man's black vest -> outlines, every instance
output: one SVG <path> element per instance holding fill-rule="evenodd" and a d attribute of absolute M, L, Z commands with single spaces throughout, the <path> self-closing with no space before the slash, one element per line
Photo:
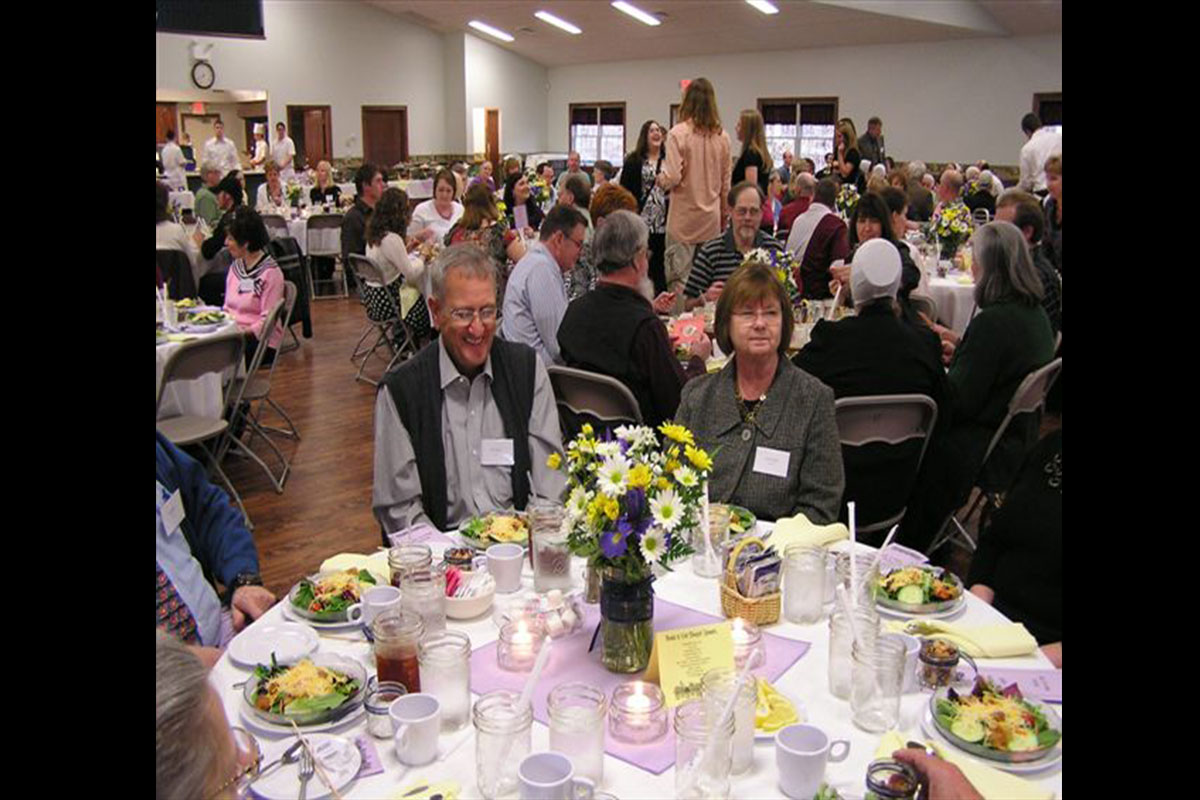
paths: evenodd
<path fill-rule="evenodd" d="M 438 529 L 447 530 L 448 495 L 442 425 L 442 394 L 438 342 L 426 346 L 414 357 L 385 377 L 380 386 L 388 389 L 413 446 L 422 490 L 422 504 L 426 514 Z M 533 403 L 537 356 L 530 347 L 494 338 L 490 352 L 493 376 L 491 392 L 503 422 L 505 437 L 514 440 L 514 465 L 511 469 L 513 503 L 516 509 L 523 510 L 529 497 L 531 461 L 528 439 L 529 421 Z"/>

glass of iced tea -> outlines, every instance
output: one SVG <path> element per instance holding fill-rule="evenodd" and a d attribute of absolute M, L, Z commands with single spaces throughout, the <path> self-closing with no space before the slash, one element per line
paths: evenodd
<path fill-rule="evenodd" d="M 403 685 L 409 693 L 420 692 L 420 677 L 418 644 L 424 632 L 424 625 L 419 615 L 397 609 L 391 609 L 380 614 L 371 625 L 373 635 L 378 681 L 383 682 L 397 682 Z"/>

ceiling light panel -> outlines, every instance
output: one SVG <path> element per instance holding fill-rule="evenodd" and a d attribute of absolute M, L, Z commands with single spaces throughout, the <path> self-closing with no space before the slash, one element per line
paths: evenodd
<path fill-rule="evenodd" d="M 472 28 L 502 41 L 511 42 L 515 40 L 513 36 L 503 31 L 476 20 L 472 20 L 467 24 Z"/>
<path fill-rule="evenodd" d="M 578 35 L 582 33 L 581 29 L 571 23 L 561 19 L 548 12 L 539 10 L 535 13 L 535 17 L 572 35 Z"/>
<path fill-rule="evenodd" d="M 657 26 L 661 24 L 660 20 L 648 13 L 638 8 L 623 0 L 617 0 L 611 3 L 612 7 L 636 19 L 644 24 L 652 26 Z"/>

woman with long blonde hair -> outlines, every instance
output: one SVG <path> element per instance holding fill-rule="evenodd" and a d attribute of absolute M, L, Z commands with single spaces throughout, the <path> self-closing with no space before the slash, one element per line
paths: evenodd
<path fill-rule="evenodd" d="M 686 284 L 695 248 L 700 244 L 719 235 L 729 214 L 725 199 L 731 185 L 730 178 L 731 143 L 728 134 L 723 131 L 712 84 L 706 78 L 698 78 L 688 85 L 681 104 L 678 123 L 669 132 L 666 144 L 666 159 L 662 172 L 657 175 L 657 184 L 671 195 L 666 226 L 665 270 L 669 292 L 679 293 Z"/>
<path fill-rule="evenodd" d="M 860 194 L 866 193 L 866 176 L 862 173 L 860 165 L 861 155 L 857 147 L 857 135 L 852 121 L 844 117 L 838 124 L 835 131 L 835 148 L 834 173 L 840 180 L 843 185 L 847 184 L 854 185 Z"/>
<path fill-rule="evenodd" d="M 737 134 L 743 145 L 741 154 L 733 169 L 731 183 L 735 185 L 744 181 L 756 182 L 769 195 L 769 177 L 774 165 L 766 144 L 764 119 L 758 111 L 748 109 L 742 111 L 737 127 Z"/>

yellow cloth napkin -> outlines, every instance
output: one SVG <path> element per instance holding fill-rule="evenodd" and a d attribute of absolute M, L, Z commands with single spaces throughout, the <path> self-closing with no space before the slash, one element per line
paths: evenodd
<path fill-rule="evenodd" d="M 1054 796 L 1053 792 L 1045 790 L 1026 780 L 1011 774 L 985 765 L 960 755 L 951 749 L 929 741 L 925 741 L 941 758 L 959 767 L 970 782 L 985 798 L 1001 798 L 1005 800 L 1050 800 Z M 894 751 L 906 748 L 906 741 L 897 731 L 890 731 L 883 736 L 875 754 L 875 759 L 890 758 Z"/>
<path fill-rule="evenodd" d="M 177 333 L 172 333 L 167 335 L 167 341 L 174 343 L 182 343 L 191 341 L 197 338 L 196 336 L 192 335 Z"/>
<path fill-rule="evenodd" d="M 841 540 L 849 538 L 849 532 L 846 526 L 840 523 L 825 525 L 816 525 L 810 522 L 803 513 L 791 518 L 779 518 L 772 532 L 770 541 L 781 554 L 789 544 L 797 543 L 812 547 L 826 547 Z"/>
<path fill-rule="evenodd" d="M 963 275 L 956 278 L 957 282 L 962 285 L 973 285 L 974 281 L 973 277 L 969 275 Z"/>
<path fill-rule="evenodd" d="M 386 582 L 390 575 L 386 550 L 381 550 L 370 556 L 358 554 L 342 553 L 325 560 L 320 567 L 320 572 L 331 572 L 349 569 L 365 569 Z"/>
<path fill-rule="evenodd" d="M 886 622 L 885 627 L 892 632 L 917 633 L 928 636 L 935 635 L 949 640 L 960 647 L 967 654 L 976 658 L 1004 658 L 1032 654 L 1038 647 L 1036 640 L 1021 623 L 1006 623 L 983 625 L 965 625 L 937 620 L 915 620 L 910 622 L 900 621 Z"/>

